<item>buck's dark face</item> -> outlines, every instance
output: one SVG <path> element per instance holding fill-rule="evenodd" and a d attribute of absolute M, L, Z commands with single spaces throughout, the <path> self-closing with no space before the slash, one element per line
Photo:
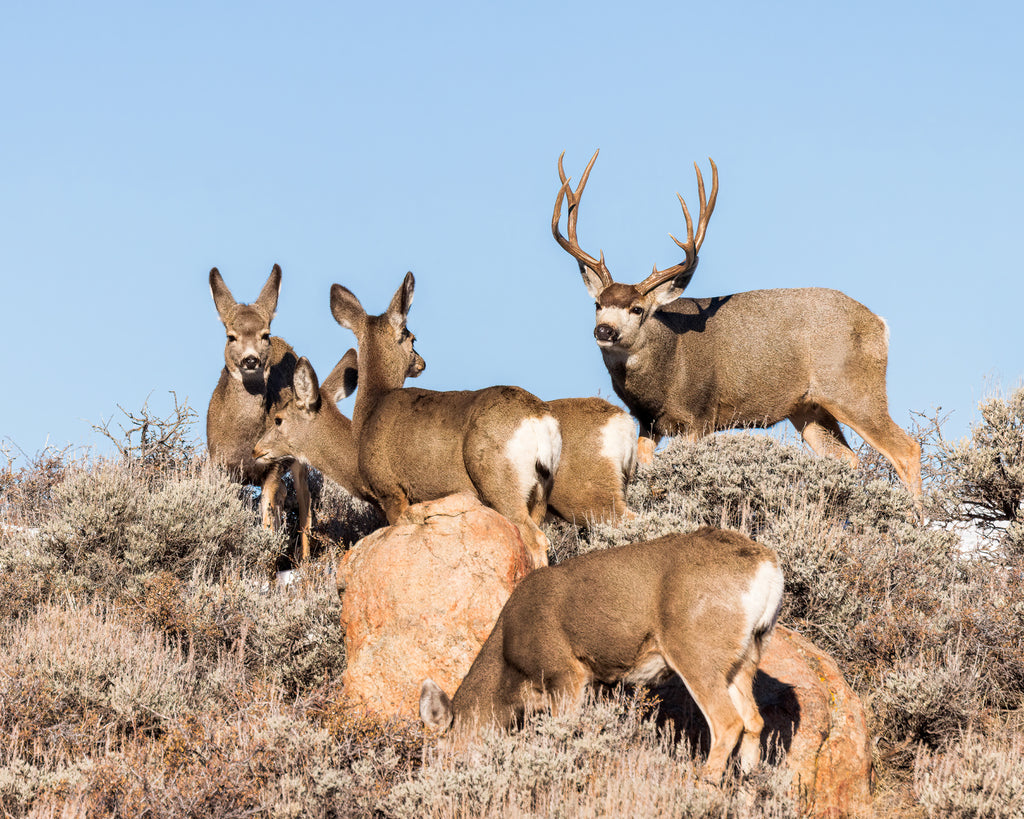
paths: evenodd
<path fill-rule="evenodd" d="M 596 323 L 594 335 L 601 350 L 629 350 L 637 340 L 642 326 L 656 305 L 650 295 L 644 297 L 634 285 L 618 283 L 613 283 L 599 291 L 596 302 Z"/>

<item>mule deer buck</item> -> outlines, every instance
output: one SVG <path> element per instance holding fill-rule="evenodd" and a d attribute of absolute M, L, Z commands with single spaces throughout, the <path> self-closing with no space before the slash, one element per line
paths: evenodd
<path fill-rule="evenodd" d="M 238 482 L 260 486 L 260 506 L 263 525 L 270 528 L 279 518 L 285 492 L 282 480 L 284 473 L 291 469 L 298 503 L 301 560 L 309 557 L 310 501 L 306 466 L 287 460 L 271 463 L 256 461 L 253 456 L 253 446 L 263 434 L 268 422 L 270 408 L 280 397 L 281 391 L 290 385 L 296 362 L 294 351 L 284 340 L 270 334 L 270 324 L 276 310 L 281 280 L 281 268 L 275 264 L 256 301 L 249 305 L 236 303 L 217 268 L 210 269 L 209 282 L 215 306 L 226 331 L 225 364 L 209 404 L 207 416 L 207 442 L 211 460 L 222 465 Z"/>
<path fill-rule="evenodd" d="M 253 449 L 253 457 L 262 463 L 288 463 L 294 461 L 316 469 L 360 500 L 376 502 L 358 469 L 358 450 L 352 430 L 352 422 L 340 412 L 337 402 L 355 390 L 356 352 L 350 348 L 321 385 L 310 362 L 304 356 L 298 360 L 290 387 L 272 407 L 270 424 Z"/>
<path fill-rule="evenodd" d="M 682 680 L 709 725 L 711 742 L 703 773 L 710 778 L 721 777 L 738 742 L 742 769 L 749 770 L 759 762 L 762 721 L 751 688 L 760 661 L 776 623 L 782 600 L 783 580 L 775 552 L 738 533 L 706 527 L 690 534 L 672 534 L 650 541 L 591 552 L 527 575 L 513 591 L 465 678 L 451 699 L 429 678 L 421 686 L 420 717 L 428 728 L 470 733 L 489 724 L 505 729 L 529 712 L 549 705 L 556 709 L 578 707 L 587 686 L 596 683 L 655 683 L 675 672 Z"/>
<path fill-rule="evenodd" d="M 473 391 L 440 392 L 402 387 L 406 377 L 417 377 L 426 366 L 414 348 L 414 338 L 405 325 L 414 294 L 414 276 L 408 273 L 384 314 L 369 317 L 354 294 L 337 283 L 331 287 L 331 309 L 336 320 L 355 334 L 358 343 L 359 387 L 353 411 L 352 428 L 358 447 L 359 471 L 391 524 L 410 504 L 434 499 L 458 492 L 469 492 L 510 520 L 520 530 L 534 567 L 547 565 L 548 540 L 537 525 L 544 517 L 552 481 L 559 464 L 561 440 L 558 424 L 545 403 L 519 387 L 495 386 Z"/>
<path fill-rule="evenodd" d="M 561 182 L 550 227 L 559 245 L 577 261 L 586 288 L 596 302 L 596 338 L 616 392 L 640 423 L 640 461 L 650 463 L 656 443 L 665 435 L 683 435 L 692 440 L 717 430 L 749 426 L 770 426 L 788 418 L 815 453 L 836 455 L 856 467 L 858 461 L 838 424 L 847 424 L 891 463 L 918 503 L 921 493 L 920 445 L 890 419 L 886 393 L 888 330 L 884 320 L 840 291 L 820 288 L 758 290 L 711 298 L 680 298 L 696 270 L 698 255 L 718 193 L 717 169 L 712 161 L 712 193 L 706 200 L 702 175 L 695 163 L 700 203 L 696 233 L 684 199 L 678 195 L 688 229 L 686 242 L 671 237 L 684 253 L 683 262 L 653 273 L 635 285 L 614 282 L 601 252 L 597 259 L 582 250 L 576 235 L 579 202 L 598 153 L 594 154 L 574 191 L 564 172 L 561 155 L 557 164 Z M 568 200 L 567 237 L 560 232 L 562 200 Z"/>

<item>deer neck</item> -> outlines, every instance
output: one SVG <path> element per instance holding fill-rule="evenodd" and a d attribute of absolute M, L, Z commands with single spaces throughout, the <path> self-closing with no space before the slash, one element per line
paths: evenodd
<path fill-rule="evenodd" d="M 365 499 L 369 496 L 361 478 L 358 467 L 358 455 L 352 428 L 352 422 L 340 412 L 336 405 L 325 399 L 317 416 L 316 422 L 306 442 L 304 449 L 305 460 L 327 477 L 357 497 Z"/>

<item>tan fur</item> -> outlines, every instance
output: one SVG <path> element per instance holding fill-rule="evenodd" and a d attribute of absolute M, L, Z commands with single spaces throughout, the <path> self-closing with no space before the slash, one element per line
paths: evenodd
<path fill-rule="evenodd" d="M 482 649 L 451 700 L 431 680 L 423 681 L 420 716 L 431 729 L 472 732 L 489 723 L 505 729 L 531 710 L 555 703 L 568 708 L 579 702 L 587 685 L 656 682 L 675 672 L 682 679 L 709 724 L 712 740 L 704 774 L 720 778 L 738 743 L 741 765 L 749 771 L 759 760 L 762 721 L 752 694 L 753 679 L 781 608 L 782 578 L 775 553 L 740 534 L 707 527 L 689 535 L 673 534 L 654 540 L 590 553 L 529 574 L 512 593 Z"/>
<path fill-rule="evenodd" d="M 535 522 L 543 517 L 562 446 L 557 423 L 546 404 L 519 387 L 495 386 L 479 390 L 440 392 L 402 387 L 406 377 L 417 377 L 426 365 L 415 350 L 406 322 L 414 290 L 414 278 L 409 272 L 385 313 L 369 317 L 353 293 L 336 283 L 331 290 L 331 310 L 338 322 L 354 332 L 358 341 L 359 387 L 352 418 L 360 474 L 392 523 L 411 504 L 443 497 L 458 492 L 470 492 L 518 526 L 535 566 L 547 565 L 548 540 Z"/>
<path fill-rule="evenodd" d="M 294 351 L 284 340 L 270 335 L 270 325 L 276 309 L 281 278 L 280 268 L 275 265 L 257 300 L 250 305 L 236 303 L 216 267 L 210 271 L 209 281 L 216 308 L 226 331 L 225 364 L 209 404 L 207 416 L 207 442 L 211 460 L 222 465 L 237 481 L 261 487 L 260 507 L 264 526 L 270 527 L 280 520 L 284 491 L 282 479 L 285 472 L 291 470 L 299 506 L 301 559 L 309 555 L 310 499 L 305 466 L 286 459 L 272 464 L 257 462 L 253 456 L 253 447 L 267 427 L 271 407 L 291 381 L 296 362 Z"/>
<path fill-rule="evenodd" d="M 548 504 L 549 511 L 570 522 L 609 521 L 627 515 L 626 490 L 633 475 L 636 459 L 636 439 L 635 425 L 628 414 L 603 399 L 594 397 L 557 399 L 547 402 L 560 425 L 562 440 L 562 457 L 552 488 Z"/>
<path fill-rule="evenodd" d="M 594 159 L 575 193 L 563 177 L 551 227 L 556 239 L 578 262 L 585 285 L 597 304 L 595 335 L 616 392 L 640 423 L 640 434 L 653 442 L 640 448 L 644 460 L 663 435 L 684 435 L 693 439 L 718 430 L 750 426 L 769 426 L 788 418 L 815 452 L 839 457 L 856 466 L 857 461 L 838 424 L 848 425 L 890 461 L 917 501 L 921 496 L 920 445 L 890 419 L 886 391 L 888 329 L 882 319 L 840 291 L 818 288 L 758 290 L 711 298 L 680 298 L 697 265 L 697 254 L 717 193 L 717 182 L 706 209 L 703 202 L 698 238 L 679 244 L 687 253 L 686 263 L 674 267 L 675 279 L 657 273 L 635 285 L 614 282 L 602 256 L 599 262 L 580 250 L 575 238 L 579 199 Z M 562 237 L 557 226 L 563 196 L 570 196 L 569 239 Z"/>

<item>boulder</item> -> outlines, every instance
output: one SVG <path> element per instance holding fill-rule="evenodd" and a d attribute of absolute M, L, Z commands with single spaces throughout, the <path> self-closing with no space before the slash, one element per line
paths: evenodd
<path fill-rule="evenodd" d="M 471 495 L 462 494 L 411 506 L 394 524 L 377 531 L 356 543 L 343 558 L 337 574 L 348 663 L 343 679 L 346 700 L 384 717 L 417 718 L 421 679 L 430 676 L 450 694 L 454 693 L 479 651 L 516 583 L 527 573 L 531 560 L 515 525 Z"/>
<path fill-rule="evenodd" d="M 835 662 L 813 644 L 790 629 L 778 627 L 760 666 L 760 672 L 755 682 L 755 694 L 765 722 L 764 736 L 769 748 L 777 741 L 785 753 L 784 763 L 793 774 L 793 784 L 809 816 L 821 817 L 872 816 L 870 739 L 862 704 L 845 680 Z"/>

